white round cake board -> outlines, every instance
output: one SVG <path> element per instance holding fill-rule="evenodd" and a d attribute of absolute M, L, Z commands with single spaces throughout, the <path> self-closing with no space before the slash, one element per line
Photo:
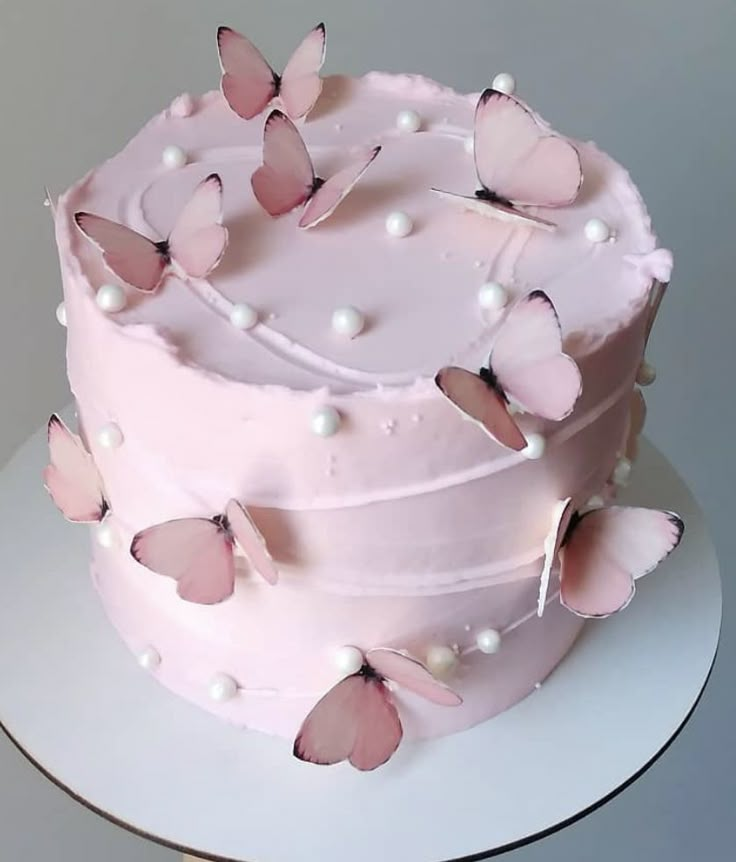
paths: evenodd
<path fill-rule="evenodd" d="M 233 728 L 170 694 L 137 665 L 107 621 L 93 589 L 88 568 L 88 529 L 66 523 L 42 490 L 41 471 L 46 462 L 45 434 L 41 431 L 28 441 L 0 474 L 0 524 L 4 569 L 0 584 L 0 721 L 17 746 L 56 783 L 101 815 L 152 839 L 200 857 L 265 862 L 431 862 L 486 857 L 538 838 L 594 809 L 637 776 L 662 752 L 691 714 L 712 668 L 719 637 L 721 598 L 717 561 L 700 512 L 689 491 L 663 457 L 645 441 L 627 498 L 633 502 L 677 510 L 688 526 L 680 549 L 654 574 L 642 580 L 631 607 L 613 619 L 589 622 L 571 653 L 538 691 L 507 712 L 466 732 L 431 742 L 405 744 L 385 767 L 364 775 L 345 765 L 319 768 L 293 759 L 289 741 Z"/>

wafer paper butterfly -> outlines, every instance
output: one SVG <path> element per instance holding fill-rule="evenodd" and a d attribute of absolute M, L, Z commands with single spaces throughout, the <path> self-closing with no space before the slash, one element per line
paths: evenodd
<path fill-rule="evenodd" d="M 227 504 L 225 512 L 212 518 L 187 518 L 173 520 L 144 529 L 133 537 L 130 551 L 135 560 L 154 572 L 175 579 L 178 595 L 186 601 L 202 604 L 216 604 L 233 594 L 235 578 L 235 546 L 241 550 L 252 567 L 271 585 L 277 582 L 278 574 L 264 540 L 244 506 L 232 498 Z"/>
<path fill-rule="evenodd" d="M 302 205 L 306 205 L 298 224 L 299 228 L 311 228 L 330 216 L 339 204 L 348 194 L 380 151 L 381 147 L 377 146 L 363 152 L 347 165 L 326 180 L 316 176 L 311 158 L 298 130 L 288 117 L 280 111 L 276 110 L 269 115 L 264 128 L 263 155 L 263 165 L 254 172 L 251 182 L 255 196 L 262 207 L 273 217 L 285 214 Z"/>
<path fill-rule="evenodd" d="M 248 120 L 261 113 L 272 100 L 278 97 L 286 113 L 296 119 L 307 115 L 318 99 L 322 89 L 322 81 L 319 75 L 325 56 L 325 26 L 321 23 L 309 33 L 298 47 L 287 64 L 282 75 L 276 73 L 253 44 L 243 35 L 227 27 L 219 27 L 217 35 L 218 50 L 222 71 L 221 90 L 231 109 L 242 118 Z"/>
<path fill-rule="evenodd" d="M 329 765 L 347 760 L 356 768 L 363 771 L 373 770 L 387 761 L 397 749 L 403 734 L 400 718 L 387 682 L 391 681 L 436 705 L 455 706 L 462 704 L 460 696 L 434 678 L 421 662 L 401 652 L 386 648 L 375 648 L 367 652 L 360 670 L 340 681 L 318 701 L 302 724 L 295 741 L 293 752 L 298 759 L 321 765 Z"/>
<path fill-rule="evenodd" d="M 503 446 L 518 451 L 526 447 L 526 439 L 509 411 L 509 401 L 513 402 L 527 412 L 542 418 L 558 421 L 570 414 L 581 392 L 582 384 L 579 370 L 574 360 L 563 352 L 560 324 L 553 304 L 543 291 L 534 291 L 515 304 L 498 330 L 489 359 L 487 368 L 481 368 L 479 375 L 457 367 L 444 367 L 436 376 L 435 381 L 441 392 L 464 414 L 475 421 L 492 437 Z"/>
<path fill-rule="evenodd" d="M 125 226 L 98 215 L 82 212 L 75 213 L 75 220 L 80 230 L 102 250 L 104 261 L 108 268 L 127 284 L 143 292 L 153 292 L 159 287 L 169 272 L 187 277 L 204 278 L 217 266 L 223 255 L 227 244 L 228 232 L 222 224 L 222 184 L 218 175 L 213 173 L 200 183 L 179 216 L 168 238 L 161 241 L 153 241 Z"/>
<path fill-rule="evenodd" d="M 545 543 L 545 560 L 540 583 L 538 615 L 542 617 L 552 568 L 558 564 L 560 580 L 560 598 L 563 605 L 578 616 L 599 618 L 608 616 L 626 607 L 633 598 L 636 580 L 650 572 L 678 546 L 684 530 L 683 521 L 675 513 L 642 508 L 615 506 L 596 509 L 581 515 L 574 510 L 571 497 L 557 503 L 553 516 L 553 525 Z"/>
<path fill-rule="evenodd" d="M 482 94 L 476 107 L 474 131 L 474 156 L 477 175 L 481 188 L 470 196 L 432 189 L 444 198 L 461 204 L 466 208 L 486 216 L 552 230 L 556 226 L 552 223 L 528 212 L 523 207 L 534 206 L 551 208 L 563 206 L 574 202 L 582 183 L 582 171 L 578 152 L 570 142 L 546 130 L 523 104 L 512 96 L 487 88 Z"/>
<path fill-rule="evenodd" d="M 72 432 L 58 415 L 53 414 L 48 421 L 48 438 L 50 462 L 44 471 L 44 484 L 54 503 L 67 520 L 76 523 L 90 523 L 101 522 L 109 510 L 109 504 L 106 499 L 101 477 L 90 454 L 79 437 Z"/>

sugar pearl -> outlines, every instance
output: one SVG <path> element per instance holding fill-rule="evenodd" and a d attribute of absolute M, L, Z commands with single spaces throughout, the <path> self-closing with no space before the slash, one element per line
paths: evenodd
<path fill-rule="evenodd" d="M 413 224 L 411 217 L 407 213 L 400 211 L 393 211 L 387 217 L 385 223 L 386 230 L 388 234 L 394 237 L 402 238 L 407 236 L 412 232 Z"/>
<path fill-rule="evenodd" d="M 248 330 L 254 327 L 258 321 L 258 312 L 250 305 L 244 303 L 234 304 L 231 310 L 229 316 L 230 323 L 235 327 L 242 330 Z"/>
<path fill-rule="evenodd" d="M 399 112 L 396 118 L 396 126 L 401 132 L 412 133 L 416 132 L 420 129 L 421 123 L 421 117 L 415 110 L 407 109 Z"/>
<path fill-rule="evenodd" d="M 599 495 L 594 495 L 589 498 L 586 504 L 586 508 L 593 509 L 602 508 L 605 504 L 603 497 Z"/>
<path fill-rule="evenodd" d="M 339 429 L 341 422 L 340 413 L 333 407 L 327 406 L 317 410 L 313 415 L 311 421 L 311 427 L 314 434 L 323 437 L 328 437 L 334 435 Z"/>
<path fill-rule="evenodd" d="M 183 167 L 187 162 L 187 156 L 183 149 L 175 145 L 168 145 L 162 152 L 161 158 L 164 166 L 170 169 L 175 169 Z"/>
<path fill-rule="evenodd" d="M 499 282 L 490 281 L 482 284 L 478 292 L 478 302 L 481 307 L 488 310 L 500 310 L 508 303 L 508 295 L 506 290 Z"/>
<path fill-rule="evenodd" d="M 469 155 L 474 155 L 474 138 L 472 135 L 465 138 L 464 142 L 464 146 L 465 152 Z"/>
<path fill-rule="evenodd" d="M 476 638 L 476 644 L 479 651 L 485 654 L 493 654 L 499 651 L 502 639 L 499 631 L 492 628 L 488 628 L 477 633 Z"/>
<path fill-rule="evenodd" d="M 512 74 L 505 72 L 496 75 L 493 80 L 492 85 L 493 89 L 506 94 L 511 94 L 515 91 L 516 85 L 515 79 Z"/>
<path fill-rule="evenodd" d="M 127 301 L 125 291 L 120 285 L 114 284 L 104 284 L 98 288 L 96 295 L 96 302 L 99 308 L 105 312 L 114 313 L 121 311 L 126 307 Z"/>
<path fill-rule="evenodd" d="M 363 314 L 356 308 L 352 306 L 339 307 L 333 312 L 331 320 L 331 325 L 334 332 L 340 335 L 351 339 L 358 335 L 363 329 L 365 325 L 365 319 Z"/>
<path fill-rule="evenodd" d="M 153 646 L 149 646 L 139 652 L 137 657 L 139 665 L 146 670 L 154 670 L 160 666 L 162 660 L 158 651 Z"/>
<path fill-rule="evenodd" d="M 527 445 L 521 452 L 524 457 L 531 460 L 536 460 L 542 457 L 546 448 L 546 441 L 543 435 L 538 433 L 525 434 Z"/>
<path fill-rule="evenodd" d="M 612 476 L 612 480 L 614 484 L 620 487 L 623 487 L 627 485 L 629 481 L 632 467 L 631 461 L 626 458 L 620 458 L 615 467 Z"/>
<path fill-rule="evenodd" d="M 97 433 L 97 442 L 102 448 L 109 449 L 115 449 L 121 446 L 123 442 L 123 434 L 119 426 L 113 421 L 102 426 Z"/>
<path fill-rule="evenodd" d="M 66 327 L 67 325 L 67 318 L 65 304 L 62 300 L 58 305 L 56 309 L 56 318 L 58 322 L 61 326 Z"/>
<path fill-rule="evenodd" d="M 359 648 L 349 645 L 345 645 L 336 650 L 333 656 L 334 665 L 340 673 L 347 675 L 356 673 L 360 670 L 364 663 L 364 657 L 362 652 Z"/>
<path fill-rule="evenodd" d="M 449 675 L 456 667 L 458 660 L 457 654 L 450 646 L 444 645 L 431 645 L 427 651 L 426 660 L 427 667 L 434 676 L 441 677 Z"/>
<path fill-rule="evenodd" d="M 95 539 L 100 546 L 104 548 L 109 549 L 117 546 L 117 535 L 111 524 L 105 521 L 95 525 L 94 530 Z"/>
<path fill-rule="evenodd" d="M 607 241 L 611 235 L 611 230 L 608 224 L 600 218 L 591 218 L 586 223 L 584 228 L 585 236 L 590 242 L 597 243 L 602 243 Z"/>
<path fill-rule="evenodd" d="M 208 686 L 208 693 L 211 700 L 218 702 L 224 702 L 233 699 L 237 694 L 239 688 L 237 682 L 229 675 L 222 673 L 216 673 L 211 679 Z"/>
<path fill-rule="evenodd" d="M 644 359 L 639 366 L 636 377 L 636 382 L 641 386 L 650 386 L 656 379 L 656 367 L 645 359 Z"/>

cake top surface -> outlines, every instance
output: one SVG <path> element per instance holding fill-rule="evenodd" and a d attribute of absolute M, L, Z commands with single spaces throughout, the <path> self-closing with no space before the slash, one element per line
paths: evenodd
<path fill-rule="evenodd" d="M 382 150 L 355 188 L 329 219 L 309 230 L 298 230 L 299 211 L 273 219 L 260 207 L 249 180 L 262 161 L 264 115 L 247 122 L 234 114 L 219 91 L 195 99 L 181 98 L 145 126 L 124 149 L 70 190 L 59 202 L 60 244 L 69 248 L 92 291 L 115 279 L 105 267 L 98 249 L 75 228 L 72 215 L 80 210 L 101 214 L 159 241 L 166 237 L 199 181 L 215 171 L 222 178 L 224 219 L 230 238 L 223 260 L 206 280 L 184 280 L 172 274 L 153 296 L 129 290 L 127 307 L 114 318 L 137 338 L 164 339 L 183 361 L 232 380 L 301 390 L 327 388 L 336 393 L 430 384 L 438 368 L 450 363 L 475 368 L 485 362 L 501 312 L 480 307 L 477 292 L 486 281 L 500 282 L 511 299 L 542 288 L 555 303 L 569 353 L 580 356 L 628 323 L 646 300 L 651 279 L 663 265 L 643 202 L 625 170 L 590 143 L 577 143 L 585 181 L 574 204 L 554 210 L 531 209 L 558 224 L 554 233 L 489 219 L 453 207 L 431 191 L 432 186 L 471 194 L 478 186 L 470 141 L 477 95 L 463 96 L 421 77 L 372 73 L 358 79 L 336 76 L 326 78 L 319 101 L 300 128 L 319 176 L 330 176 L 359 148 L 380 145 Z M 361 310 L 366 325 L 354 339 L 336 332 L 331 322 L 334 310 L 349 305 Z M 246 331 L 230 323 L 232 303 L 246 303 L 258 311 L 259 323 Z M 408 214 L 413 228 L 407 237 L 391 236 L 385 222 L 391 213 Z M 593 243 L 584 229 L 590 219 L 602 219 L 611 229 L 612 239 Z M 398 115 L 414 110 L 422 123 L 416 133 L 399 129 Z M 167 165 L 161 154 L 174 145 L 186 155 L 186 164 Z"/>

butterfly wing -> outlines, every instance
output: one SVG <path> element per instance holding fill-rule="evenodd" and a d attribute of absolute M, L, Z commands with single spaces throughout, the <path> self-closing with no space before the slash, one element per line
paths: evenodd
<path fill-rule="evenodd" d="M 340 682 L 318 701 L 302 724 L 294 744 L 293 753 L 298 759 L 317 764 L 328 765 L 347 760 L 357 769 L 367 771 L 374 769 L 386 762 L 396 750 L 402 738 L 401 724 L 390 694 L 384 683 L 375 677 L 361 673 L 349 676 Z"/>
<path fill-rule="evenodd" d="M 557 207 L 568 204 L 575 200 L 582 182 L 582 171 L 578 152 L 570 142 L 543 129 L 528 109 L 512 96 L 488 88 L 481 96 L 476 109 L 475 120 L 474 149 L 476 169 L 480 182 L 486 189 L 515 204 Z"/>
<path fill-rule="evenodd" d="M 68 520 L 77 523 L 91 523 L 101 521 L 107 509 L 107 504 L 104 497 L 101 478 L 91 456 L 78 436 L 72 433 L 58 415 L 54 414 L 50 418 L 48 424 L 48 438 L 50 462 L 44 471 L 44 484 L 54 503 Z"/>
<path fill-rule="evenodd" d="M 309 199 L 312 194 L 315 178 L 312 162 L 301 136 L 291 120 L 281 111 L 275 110 L 269 116 L 264 127 L 263 158 L 263 165 L 254 172 L 251 182 L 255 196 L 262 207 L 273 217 L 289 212 Z"/>
<path fill-rule="evenodd" d="M 270 584 L 275 584 L 278 579 L 278 573 L 262 535 L 253 522 L 246 509 L 236 500 L 232 499 L 228 503 L 226 509 L 226 517 L 233 537 L 253 568 Z"/>
<path fill-rule="evenodd" d="M 153 242 L 127 227 L 100 216 L 84 212 L 77 212 L 74 219 L 80 230 L 99 247 L 103 254 L 103 259 L 108 268 L 126 283 L 139 290 L 146 292 L 153 292 L 159 287 L 163 279 L 168 261 Z"/>
<path fill-rule="evenodd" d="M 526 439 L 509 413 L 506 404 L 499 394 L 485 383 L 478 375 L 457 367 L 445 367 L 438 372 L 435 379 L 436 384 L 445 397 L 459 410 L 478 424 L 493 438 L 502 445 L 519 452 L 526 447 Z"/>
<path fill-rule="evenodd" d="M 299 228 L 310 228 L 315 226 L 332 214 L 341 201 L 346 197 L 378 154 L 381 148 L 376 146 L 325 181 L 311 197 L 299 221 Z"/>
<path fill-rule="evenodd" d="M 321 93 L 322 83 L 319 72 L 324 62 L 326 38 L 324 23 L 320 23 L 305 37 L 288 62 L 281 78 L 280 97 L 286 113 L 293 118 L 300 118 L 308 114 L 316 103 Z"/>
<path fill-rule="evenodd" d="M 589 617 L 605 617 L 625 607 L 634 595 L 635 580 L 650 572 L 679 544 L 684 528 L 682 520 L 673 513 L 642 508 L 611 507 L 595 510 L 583 515 L 560 552 L 561 570 L 561 601 L 568 609 L 580 616 Z"/>
<path fill-rule="evenodd" d="M 375 648 L 368 651 L 366 659 L 377 673 L 433 703 L 445 706 L 456 706 L 462 704 L 462 698 L 448 687 L 433 677 L 425 665 L 416 659 L 396 650 L 387 648 Z"/>
<path fill-rule="evenodd" d="M 200 604 L 216 604 L 229 597 L 234 589 L 235 569 L 231 542 L 225 530 L 213 520 L 200 518 L 189 518 L 170 521 L 147 528 L 135 535 L 131 545 L 131 554 L 137 562 L 154 572 L 177 580 L 177 592 L 183 600 Z"/>
<path fill-rule="evenodd" d="M 559 555 L 559 551 L 573 515 L 574 510 L 571 497 L 557 502 L 553 511 L 552 526 L 545 540 L 544 547 L 545 556 L 540 581 L 537 611 L 538 617 L 542 617 L 546 604 L 550 575 Z"/>
<path fill-rule="evenodd" d="M 491 355 L 491 367 L 503 391 L 526 411 L 540 417 L 557 421 L 566 417 L 572 410 L 581 392 L 582 384 L 579 370 L 573 359 L 562 352 L 562 341 L 560 325 L 554 306 L 548 296 L 541 291 L 534 291 L 517 303 L 509 313 L 498 332 Z"/>
<path fill-rule="evenodd" d="M 182 211 L 169 237 L 169 246 L 172 259 L 192 278 L 203 278 L 217 266 L 226 248 L 228 232 L 222 225 L 222 184 L 219 176 L 213 173 L 201 182 Z"/>
<path fill-rule="evenodd" d="M 433 188 L 430 190 L 450 203 L 480 215 L 513 224 L 520 224 L 553 232 L 557 227 L 554 223 L 523 211 L 513 206 L 496 201 L 489 201 L 474 195 L 461 195 Z"/>
<path fill-rule="evenodd" d="M 217 34 L 218 52 L 222 71 L 221 90 L 224 97 L 233 111 L 242 118 L 248 120 L 261 113 L 278 92 L 277 79 L 272 69 L 258 50 L 245 36 L 227 27 L 219 27 Z"/>

